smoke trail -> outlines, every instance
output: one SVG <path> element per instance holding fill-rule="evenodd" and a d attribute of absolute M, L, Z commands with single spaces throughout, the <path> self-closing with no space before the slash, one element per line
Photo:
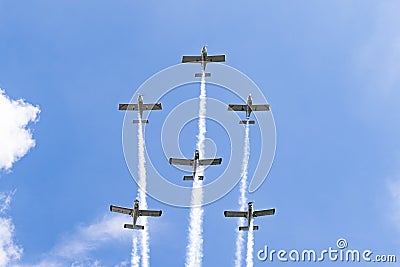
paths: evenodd
<path fill-rule="evenodd" d="M 140 259 L 138 255 L 138 251 L 137 247 L 138 239 L 136 235 L 137 234 L 133 234 L 132 248 L 131 259 L 131 267 L 139 267 L 139 263 Z"/>
<path fill-rule="evenodd" d="M 145 142 L 143 134 L 143 127 L 142 120 L 140 112 L 138 114 L 139 123 L 138 124 L 138 160 L 139 158 L 138 166 L 139 180 L 138 197 L 141 209 L 147 209 L 146 189 L 147 185 L 145 163 L 146 163 L 144 150 L 145 148 Z M 141 246 L 141 259 L 143 267 L 149 267 L 149 254 L 150 250 L 149 245 L 149 234 L 147 224 L 147 218 L 144 216 L 140 218 L 140 223 L 145 227 L 141 232 L 140 240 Z"/>
<path fill-rule="evenodd" d="M 203 176 L 204 172 L 203 166 L 199 166 L 193 183 L 191 203 L 192 207 L 190 213 L 189 237 L 188 238 L 189 243 L 187 248 L 186 263 L 186 267 L 200 267 L 202 263 L 203 251 L 203 239 L 202 235 L 203 229 L 203 215 L 204 211 L 202 207 L 203 196 L 202 181 L 198 179 L 199 176 Z M 200 157 L 204 156 L 204 144 L 206 129 L 206 99 L 205 78 L 205 74 L 203 70 L 201 81 L 200 92 L 199 120 L 198 125 L 199 134 L 198 135 L 197 147 Z"/>
<path fill-rule="evenodd" d="M 249 126 L 250 125 L 246 124 L 245 128 L 244 151 L 242 165 L 242 175 L 240 187 L 240 194 L 238 204 L 239 202 L 239 210 L 243 211 L 246 207 L 247 201 L 246 194 L 248 170 L 248 164 L 250 151 L 249 138 Z M 244 240 L 244 236 L 243 238 L 244 233 L 242 231 L 238 231 L 237 236 L 236 242 L 235 265 L 237 267 L 241 267 L 242 259 L 242 255 Z M 245 222 L 245 218 L 240 218 L 239 221 L 238 226 L 242 226 Z"/>
<path fill-rule="evenodd" d="M 250 226 L 248 233 L 247 248 L 246 263 L 246 267 L 253 267 L 253 251 L 254 243 L 253 226 L 253 221 L 251 221 Z"/>

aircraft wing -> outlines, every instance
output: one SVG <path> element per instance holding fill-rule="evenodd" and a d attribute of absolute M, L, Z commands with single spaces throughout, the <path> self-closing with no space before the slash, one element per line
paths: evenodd
<path fill-rule="evenodd" d="M 143 104 L 142 106 L 144 111 L 145 110 L 161 110 L 162 108 L 162 104 L 160 103 L 156 103 L 158 104 Z"/>
<path fill-rule="evenodd" d="M 138 110 L 138 104 L 119 104 L 119 110 Z"/>
<path fill-rule="evenodd" d="M 268 104 L 264 104 L 266 105 L 252 105 L 251 107 L 252 111 L 266 111 L 270 110 L 270 105 Z"/>
<path fill-rule="evenodd" d="M 182 159 L 170 158 L 169 161 L 170 164 L 179 165 L 185 165 L 192 166 L 194 162 L 194 160 L 186 159 Z"/>
<path fill-rule="evenodd" d="M 233 104 L 229 104 L 228 107 L 228 111 L 246 111 L 247 105 Z"/>
<path fill-rule="evenodd" d="M 247 215 L 247 212 L 235 211 L 224 211 L 225 218 L 226 217 L 245 217 L 246 219 Z"/>
<path fill-rule="evenodd" d="M 133 213 L 133 209 L 121 207 L 110 205 L 110 211 L 115 212 L 121 213 L 124 214 L 132 215 Z"/>
<path fill-rule="evenodd" d="M 139 210 L 139 216 L 153 216 L 157 217 L 161 216 L 162 212 L 161 210 Z"/>
<path fill-rule="evenodd" d="M 269 215 L 273 215 L 275 214 L 275 210 L 273 207 L 272 209 L 264 210 L 254 211 L 253 213 L 253 217 L 257 217 Z"/>
<path fill-rule="evenodd" d="M 207 56 L 207 61 L 210 62 L 225 62 L 225 55 L 215 55 L 211 56 Z"/>
<path fill-rule="evenodd" d="M 202 61 L 202 57 L 200 56 L 183 56 L 182 59 L 182 63 L 187 63 L 200 62 Z"/>
<path fill-rule="evenodd" d="M 199 165 L 203 166 L 206 165 L 217 165 L 221 164 L 222 160 L 222 158 L 218 158 L 214 159 L 205 159 L 199 160 Z"/>

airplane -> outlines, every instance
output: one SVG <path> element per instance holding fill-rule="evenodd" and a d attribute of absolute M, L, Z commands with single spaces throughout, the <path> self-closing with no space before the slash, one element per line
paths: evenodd
<path fill-rule="evenodd" d="M 133 220 L 133 224 L 124 224 L 124 228 L 133 229 L 143 230 L 144 226 L 136 224 L 137 220 L 139 216 L 153 216 L 157 217 L 161 216 L 162 212 L 161 210 L 139 210 L 139 201 L 135 200 L 134 204 L 133 209 L 121 207 L 110 205 L 110 211 L 112 212 L 116 212 L 129 215 L 132 216 Z"/>
<path fill-rule="evenodd" d="M 152 110 L 160 110 L 162 109 L 162 105 L 161 103 L 151 104 L 144 104 L 142 95 L 139 95 L 138 98 L 138 103 L 136 104 L 119 104 L 119 110 L 137 110 L 140 114 L 140 120 L 133 120 L 133 124 L 134 122 L 136 124 L 140 122 L 143 123 L 148 123 L 148 120 L 142 120 L 143 111 Z"/>
<path fill-rule="evenodd" d="M 270 109 L 270 105 L 268 104 L 253 105 L 251 95 L 249 95 L 247 99 L 247 104 L 244 105 L 240 104 L 229 104 L 228 107 L 228 111 L 245 111 L 246 113 L 246 120 L 242 120 L 238 123 L 240 124 L 255 124 L 255 120 L 249 120 L 252 111 L 269 111 Z"/>
<path fill-rule="evenodd" d="M 225 62 L 225 55 L 220 55 L 208 56 L 206 46 L 203 46 L 200 56 L 183 56 L 182 59 L 182 63 L 201 63 L 203 72 L 205 76 L 206 77 L 210 77 L 212 73 L 205 73 L 206 65 L 207 63 L 214 62 Z M 195 73 L 195 77 L 201 77 L 203 73 Z"/>
<path fill-rule="evenodd" d="M 193 176 L 184 176 L 183 180 L 194 180 L 195 175 L 196 173 L 197 165 L 201 166 L 208 165 L 217 165 L 221 164 L 222 160 L 222 158 L 208 159 L 199 159 L 199 151 L 195 149 L 194 158 L 195 159 L 184 159 L 170 158 L 169 161 L 170 164 L 179 165 L 184 165 L 193 166 Z M 199 180 L 203 180 L 204 176 L 199 176 L 198 178 Z"/>
<path fill-rule="evenodd" d="M 247 218 L 248 224 L 247 226 L 241 226 L 239 227 L 239 231 L 244 231 L 242 230 L 248 231 L 250 228 L 252 218 L 257 217 L 269 215 L 273 215 L 275 214 L 275 210 L 274 208 L 265 210 L 253 211 L 253 203 L 249 201 L 248 206 L 248 211 L 243 211 L 245 212 L 239 211 L 224 211 L 225 218 L 226 217 L 242 217 Z M 259 226 L 254 225 L 252 230 L 258 230 Z"/>

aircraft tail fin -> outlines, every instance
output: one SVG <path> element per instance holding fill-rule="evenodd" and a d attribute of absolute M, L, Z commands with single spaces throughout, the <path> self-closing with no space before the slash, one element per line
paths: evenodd
<path fill-rule="evenodd" d="M 203 74 L 201 73 L 195 73 L 195 77 L 199 77 L 198 78 L 202 77 Z M 211 77 L 211 73 L 204 73 L 205 77 Z"/>
<path fill-rule="evenodd" d="M 133 120 L 134 125 L 135 124 L 138 124 L 140 121 L 138 120 Z M 142 123 L 146 123 L 147 125 L 148 121 L 149 120 L 141 120 L 141 124 Z"/>
<path fill-rule="evenodd" d="M 241 124 L 255 124 L 255 121 L 253 120 L 242 120 L 238 123 Z"/>
<path fill-rule="evenodd" d="M 247 226 L 240 226 L 239 229 L 239 231 L 248 231 L 249 229 L 249 227 Z M 259 226 L 253 226 L 253 230 L 259 230 Z"/>

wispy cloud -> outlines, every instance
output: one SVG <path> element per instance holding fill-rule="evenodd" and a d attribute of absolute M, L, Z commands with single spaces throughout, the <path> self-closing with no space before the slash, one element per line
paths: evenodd
<path fill-rule="evenodd" d="M 0 217 L 0 234 L 0 266 L 7 266 L 11 263 L 19 260 L 21 256 L 23 251 L 21 247 L 14 243 L 14 226 L 12 222 L 11 218 L 5 217 L 4 213 L 5 213 L 9 206 L 13 192 L 8 194 L 0 193 Z"/>
<path fill-rule="evenodd" d="M 31 130 L 26 128 L 30 122 L 36 122 L 40 111 L 39 107 L 30 104 L 21 99 L 17 100 L 12 100 L 6 95 L 4 90 L 0 89 L 0 170 L 10 170 L 14 163 L 26 154 L 30 148 L 35 147 L 35 142 L 32 137 Z M 8 266 L 22 258 L 23 249 L 14 242 L 14 232 L 15 228 L 11 218 L 7 217 L 5 213 L 9 207 L 14 192 L 0 193 L 0 266 Z"/>
<path fill-rule="evenodd" d="M 88 253 L 97 249 L 101 246 L 115 240 L 129 239 L 130 237 L 122 227 L 126 220 L 125 216 L 114 216 L 106 215 L 98 222 L 90 225 L 77 227 L 74 233 L 70 234 L 61 240 L 61 242 L 52 250 L 51 255 L 61 258 L 73 260 L 74 259 L 85 258 L 88 254 Z"/>
<path fill-rule="evenodd" d="M 72 266 L 76 267 L 80 266 L 91 267 L 96 267 L 103 266 L 99 260 L 92 259 L 90 253 L 117 240 L 128 240 L 132 237 L 122 226 L 126 221 L 126 217 L 117 215 L 112 216 L 107 214 L 100 219 L 99 221 L 89 225 L 80 225 L 73 231 L 67 234 L 47 253 L 45 253 L 39 263 L 27 263 L 14 266 L 27 267 L 45 267 Z M 125 261 L 115 266 L 127 266 Z"/>
<path fill-rule="evenodd" d="M 15 192 L 14 190 L 13 192 L 3 193 L 0 192 L 0 214 L 3 214 L 8 209 L 11 202 L 11 199 Z"/>
<path fill-rule="evenodd" d="M 35 141 L 32 137 L 31 130 L 26 127 L 31 122 L 35 122 L 37 121 L 40 110 L 38 106 L 34 106 L 26 102 L 22 99 L 16 100 L 11 100 L 1 88 L 0 90 L 0 148 L 1 146 L 0 155 L 0 170 L 2 169 L 9 170 L 15 162 L 26 154 L 29 150 L 31 148 L 35 146 Z"/>

